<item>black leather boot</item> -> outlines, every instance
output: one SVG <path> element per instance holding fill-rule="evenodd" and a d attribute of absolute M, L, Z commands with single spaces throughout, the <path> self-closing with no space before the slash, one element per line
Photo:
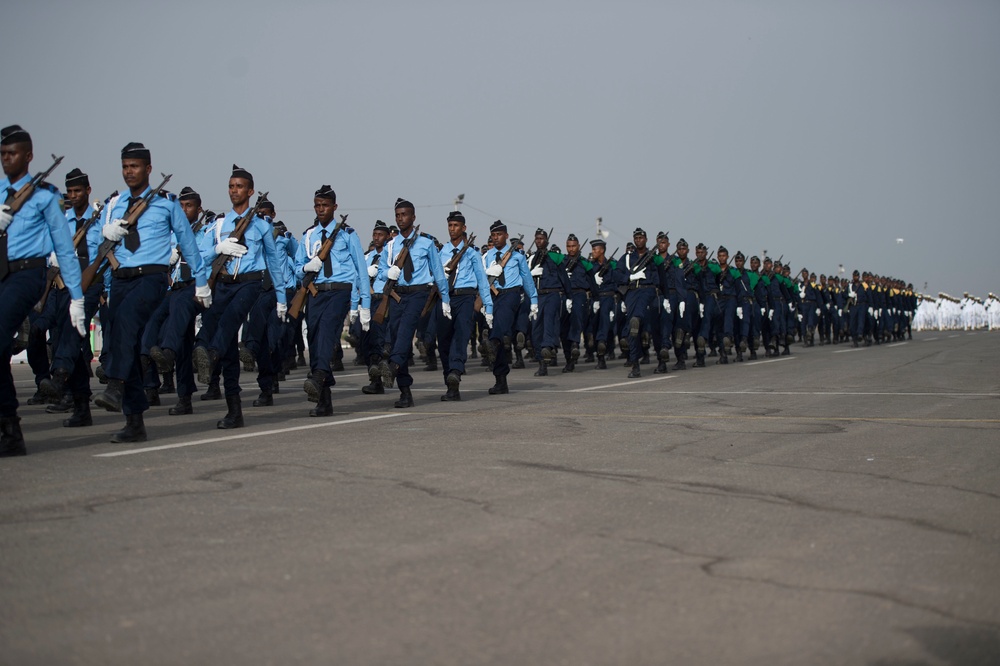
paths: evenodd
<path fill-rule="evenodd" d="M 304 382 L 303 389 L 307 395 L 308 402 L 319 402 L 322 391 L 326 384 L 328 373 L 325 371 L 317 370 L 308 377 Z"/>
<path fill-rule="evenodd" d="M 641 377 L 640 362 L 632 363 L 632 368 L 629 374 L 628 373 L 628 378 L 636 378 Z"/>
<path fill-rule="evenodd" d="M 185 415 L 193 413 L 193 409 L 191 396 L 179 396 L 176 404 L 167 411 L 171 415 Z"/>
<path fill-rule="evenodd" d="M 394 408 L 408 408 L 414 406 L 411 391 L 409 387 L 404 388 L 400 387 L 400 397 L 394 404 Z"/>
<path fill-rule="evenodd" d="M 205 392 L 200 396 L 200 400 L 206 401 L 209 400 L 218 400 L 222 398 L 220 387 L 218 382 L 211 382 L 208 386 Z"/>
<path fill-rule="evenodd" d="M 126 414 L 126 424 L 124 428 L 118 432 L 112 435 L 110 441 L 116 443 L 129 443 L 142 442 L 147 440 L 147 434 L 144 425 L 143 417 L 142 413 Z"/>
<path fill-rule="evenodd" d="M 262 390 L 258 398 L 253 401 L 253 406 L 256 407 L 269 406 L 273 406 L 274 403 L 273 398 L 273 391 L 268 391 Z"/>
<path fill-rule="evenodd" d="M 147 388 L 144 389 L 147 400 L 150 406 L 160 406 L 160 402 L 158 390 L 154 388 Z"/>
<path fill-rule="evenodd" d="M 6 457 L 23 456 L 27 454 L 23 435 L 19 425 L 20 421 L 20 417 L 14 416 L 0 418 L 0 457 Z"/>
<path fill-rule="evenodd" d="M 226 399 L 228 410 L 224 418 L 217 423 L 217 428 L 222 429 L 231 429 L 245 426 L 241 406 L 241 402 L 239 394 L 234 395 L 227 395 Z"/>
<path fill-rule="evenodd" d="M 309 411 L 309 416 L 314 417 L 329 416 L 333 415 L 332 397 L 330 387 L 323 387 L 319 393 L 316 407 Z"/>
<path fill-rule="evenodd" d="M 64 393 L 57 402 L 47 405 L 45 411 L 50 414 L 59 413 L 65 413 L 70 411 L 73 407 L 73 398 L 71 393 Z"/>
<path fill-rule="evenodd" d="M 461 401 L 461 397 L 459 389 L 461 378 L 459 372 L 453 371 L 448 374 L 446 379 L 447 391 L 445 395 L 441 396 L 441 401 Z"/>
<path fill-rule="evenodd" d="M 171 371 L 167 373 L 161 373 L 161 385 L 158 391 L 159 395 L 176 393 L 176 387 L 174 379 L 174 375 Z"/>
<path fill-rule="evenodd" d="M 121 408 L 123 389 L 123 380 L 108 378 L 108 382 L 107 389 L 95 397 L 94 404 L 111 412 L 121 412 Z"/>
<path fill-rule="evenodd" d="M 175 363 L 176 355 L 173 350 L 161 348 L 157 346 L 150 347 L 150 357 L 156 365 L 158 371 L 162 374 L 168 374 L 173 372 Z"/>
<path fill-rule="evenodd" d="M 193 351 L 193 361 L 197 374 L 197 378 L 200 383 L 207 385 L 211 383 L 214 366 L 218 358 L 218 352 L 214 350 L 210 350 L 203 346 L 196 346 Z"/>
<path fill-rule="evenodd" d="M 488 390 L 489 395 L 508 394 L 509 392 L 506 374 L 501 376 L 496 377 L 495 385 Z"/>
<path fill-rule="evenodd" d="M 42 379 L 38 387 L 39 391 L 48 398 L 52 400 L 59 400 L 63 398 L 70 375 L 69 371 L 63 368 L 57 368 L 52 371 L 51 377 Z"/>
<path fill-rule="evenodd" d="M 603 355 L 599 355 L 597 358 L 596 370 L 603 370 L 607 369 L 606 357 Z"/>
<path fill-rule="evenodd" d="M 90 408 L 90 396 L 86 395 L 73 395 L 73 411 L 69 418 L 63 420 L 63 427 L 76 427 L 91 426 L 93 423 Z"/>

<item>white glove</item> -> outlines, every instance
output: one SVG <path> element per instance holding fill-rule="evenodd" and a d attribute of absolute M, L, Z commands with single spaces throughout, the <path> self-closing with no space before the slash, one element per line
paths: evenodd
<path fill-rule="evenodd" d="M 387 276 L 388 280 L 398 280 L 401 274 L 401 269 L 394 264 L 388 268 Z"/>
<path fill-rule="evenodd" d="M 450 276 L 451 272 L 452 272 L 452 268 L 449 264 L 445 264 L 443 268 L 445 274 Z"/>
<path fill-rule="evenodd" d="M 503 268 L 497 263 L 492 263 L 485 271 L 486 275 L 490 277 L 498 277 L 503 272 Z"/>
<path fill-rule="evenodd" d="M 766 316 L 766 309 L 764 308 L 760 308 L 760 313 L 762 317 Z"/>
<path fill-rule="evenodd" d="M 831 307 L 831 305 L 830 303 L 826 303 L 825 306 L 828 311 Z"/>
<path fill-rule="evenodd" d="M 171 251 L 170 259 L 169 260 L 169 264 L 172 266 L 176 265 L 180 259 L 180 254 L 177 248 L 175 246 Z"/>
<path fill-rule="evenodd" d="M 573 308 L 573 303 L 572 299 L 566 299 L 565 304 L 567 313 L 571 313 Z"/>
<path fill-rule="evenodd" d="M 128 233 L 128 223 L 126 220 L 118 218 L 113 220 L 102 227 L 102 235 L 108 240 L 115 242 L 121 241 Z"/>
<path fill-rule="evenodd" d="M 353 309 L 349 311 L 348 318 L 350 324 L 354 324 L 358 319 L 359 315 L 359 311 L 357 309 Z"/>
<path fill-rule="evenodd" d="M 303 269 L 303 273 L 318 273 L 322 267 L 323 263 L 318 257 L 314 257 L 304 264 Z"/>
<path fill-rule="evenodd" d="M 796 315 L 798 321 L 801 322 L 803 321 L 803 317 L 801 313 Z"/>
<path fill-rule="evenodd" d="M 705 308 L 704 304 L 699 304 L 699 315 L 700 317 L 704 317 L 704 312 Z"/>
<path fill-rule="evenodd" d="M 370 265 L 367 270 L 369 278 L 375 278 L 378 274 L 378 265 Z"/>
<path fill-rule="evenodd" d="M 493 314 L 488 313 L 484 315 L 486 322 L 487 328 L 492 328 L 493 324 L 493 318 L 494 318 Z"/>
<path fill-rule="evenodd" d="M 843 310 L 838 308 L 837 312 L 839 317 L 843 317 Z"/>
<path fill-rule="evenodd" d="M 679 304 L 679 314 L 683 319 L 686 309 L 686 303 L 682 300 Z"/>
<path fill-rule="evenodd" d="M 603 284 L 604 280 L 603 276 L 599 274 L 595 274 L 595 282 L 597 286 L 601 286 Z"/>
<path fill-rule="evenodd" d="M 368 331 L 370 327 L 371 316 L 369 308 L 360 307 L 358 311 L 362 329 L 364 331 Z"/>
<path fill-rule="evenodd" d="M 285 322 L 287 318 L 287 304 L 278 302 L 276 306 L 276 313 L 279 321 Z"/>
<path fill-rule="evenodd" d="M 247 253 L 248 249 L 242 245 L 234 238 L 226 238 L 215 246 L 215 251 L 217 255 L 225 255 L 233 257 L 241 257 Z"/>
<path fill-rule="evenodd" d="M 665 313 L 668 314 L 672 314 L 672 310 L 671 305 L 669 299 L 664 298 L 663 301 L 663 308 Z"/>
<path fill-rule="evenodd" d="M 769 310 L 768 311 L 768 319 L 773 319 L 774 315 L 774 311 L 775 310 L 771 309 Z"/>
<path fill-rule="evenodd" d="M 869 307 L 867 311 L 869 316 L 874 316 L 874 313 L 873 308 Z"/>
<path fill-rule="evenodd" d="M 10 207 L 6 204 L 2 204 L 0 207 L 0 231 L 6 230 L 12 220 L 12 216 L 9 211 L 10 211 Z"/>
<path fill-rule="evenodd" d="M 537 267 L 531 269 L 531 275 L 534 277 L 538 277 L 542 276 L 543 272 L 543 267 L 541 266 L 535 266 Z"/>
<path fill-rule="evenodd" d="M 529 311 L 529 320 L 533 321 L 537 320 L 538 314 L 538 304 L 531 304 Z"/>
<path fill-rule="evenodd" d="M 48 259 L 49 266 L 57 268 L 59 267 L 58 259 L 54 250 L 50 255 Z"/>
<path fill-rule="evenodd" d="M 646 279 L 646 273 L 645 269 L 643 269 L 630 275 L 630 281 L 638 281 Z"/>
<path fill-rule="evenodd" d="M 86 320 L 84 304 L 84 297 L 71 299 L 69 306 L 69 313 L 71 324 L 77 331 L 81 337 L 86 335 Z"/>
<path fill-rule="evenodd" d="M 599 312 L 600 308 L 600 302 L 595 300 L 593 303 L 592 308 L 592 312 L 595 314 Z"/>
<path fill-rule="evenodd" d="M 210 287 L 207 284 L 203 286 L 196 286 L 195 291 L 195 300 L 207 310 L 212 305 L 212 292 Z"/>
<path fill-rule="evenodd" d="M 615 313 L 613 309 L 612 309 L 609 314 L 609 321 L 614 322 L 615 318 Z"/>
<path fill-rule="evenodd" d="M 448 319 L 452 318 L 450 303 L 442 303 L 442 315 Z"/>
<path fill-rule="evenodd" d="M 742 320 L 744 316 L 744 314 L 742 306 L 738 306 L 736 310 L 736 312 L 738 319 Z"/>
<path fill-rule="evenodd" d="M 819 317 L 821 313 L 821 309 L 820 308 L 816 308 L 816 313 L 817 317 Z"/>
<path fill-rule="evenodd" d="M 622 313 L 624 314 L 627 313 L 627 307 L 625 302 L 623 300 L 620 307 Z"/>
<path fill-rule="evenodd" d="M 792 312 L 794 312 L 794 305 L 793 303 L 789 303 L 788 306 L 790 314 Z"/>

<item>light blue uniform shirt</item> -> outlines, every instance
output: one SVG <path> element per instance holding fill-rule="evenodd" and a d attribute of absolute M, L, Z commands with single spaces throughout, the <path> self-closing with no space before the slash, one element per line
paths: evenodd
<path fill-rule="evenodd" d="M 257 215 L 247 229 L 243 237 L 243 242 L 249 251 L 241 257 L 232 257 L 226 262 L 225 269 L 230 276 L 268 270 L 274 284 L 284 284 L 286 280 L 285 273 L 285 262 L 278 256 L 271 226 L 262 218 Z M 241 215 L 231 209 L 224 217 L 216 219 L 201 241 L 201 255 L 209 273 L 212 264 L 218 255 L 215 250 L 216 245 L 229 236 L 234 229 L 236 221 Z M 286 304 L 286 295 L 283 289 L 277 289 L 276 294 L 278 303 Z"/>
<path fill-rule="evenodd" d="M 124 239 L 116 245 L 114 253 L 123 269 L 147 265 L 168 265 L 175 237 L 182 253 L 188 260 L 198 286 L 208 284 L 206 266 L 199 255 L 197 243 L 187 218 L 174 195 L 161 193 L 153 197 L 137 222 L 141 246 L 133 253 L 126 247 Z M 108 204 L 111 211 L 105 210 L 106 220 L 122 219 L 129 207 L 130 193 L 124 193 L 116 199 L 111 199 Z M 148 186 L 137 198 L 145 197 L 152 189 Z"/>
<path fill-rule="evenodd" d="M 295 271 L 295 258 L 299 244 L 292 236 L 289 231 L 285 234 L 281 234 L 275 238 L 276 248 L 278 254 L 284 261 L 286 278 L 283 288 L 288 289 L 295 288 L 297 283 Z"/>
<path fill-rule="evenodd" d="M 40 183 L 27 201 L 14 216 L 6 231 L 8 237 L 7 254 L 9 261 L 34 258 L 47 258 L 54 250 L 61 267 L 60 272 L 72 298 L 82 298 L 81 283 L 81 270 L 73 248 L 72 239 L 60 203 L 62 197 L 55 187 L 46 183 Z M 0 181 L 0 193 L 5 197 L 10 188 L 17 191 L 31 180 L 30 172 L 13 184 L 6 178 Z"/>
<path fill-rule="evenodd" d="M 463 255 L 454 273 L 453 289 L 478 288 L 485 314 L 493 314 L 493 305 L 488 280 L 477 248 L 471 247 Z M 445 244 L 439 254 L 443 267 L 448 265 L 454 256 L 461 252 L 465 245 L 465 241 L 461 241 L 456 247 L 450 242 Z"/>
<path fill-rule="evenodd" d="M 314 279 L 316 284 L 337 282 L 352 284 L 351 310 L 356 309 L 360 300 L 361 307 L 370 308 L 370 287 L 364 255 L 360 242 L 353 228 L 346 227 L 338 233 L 328 256 L 333 271 L 328 278 L 322 266 Z M 337 225 L 331 221 L 327 227 L 318 224 L 304 232 L 302 241 L 296 254 L 295 269 L 297 277 L 302 278 L 304 265 L 316 256 L 322 246 L 324 230 L 330 236 Z"/>
<path fill-rule="evenodd" d="M 494 282 L 494 287 L 501 289 L 508 289 L 518 287 L 523 287 L 525 292 L 528 296 L 532 305 L 537 305 L 537 292 L 525 256 L 519 252 L 513 252 L 503 270 L 505 284 L 501 287 L 498 282 Z M 494 265 L 498 250 L 501 258 L 509 248 L 509 243 L 501 248 L 494 247 L 489 250 L 485 256 L 484 260 L 487 266 Z"/>
<path fill-rule="evenodd" d="M 369 266 L 373 265 L 377 266 L 379 270 L 375 278 L 371 279 L 371 290 L 373 294 L 381 294 L 384 289 L 387 280 L 385 272 L 387 268 L 388 246 L 388 241 L 383 247 L 381 251 L 373 249 L 366 256 L 366 261 Z"/>
<path fill-rule="evenodd" d="M 447 277 L 444 273 L 437 248 L 431 239 L 422 234 L 418 234 L 409 250 L 409 256 L 413 266 L 412 276 L 408 282 L 405 276 L 405 270 L 401 268 L 401 272 L 396 284 L 403 286 L 428 285 L 433 282 L 437 284 L 443 303 L 450 303 L 450 297 L 448 291 Z M 387 244 L 386 263 L 380 266 L 380 274 L 383 269 L 387 272 L 390 265 L 394 264 L 404 245 L 404 241 L 410 238 L 416 233 L 415 229 L 411 229 L 410 236 L 406 238 L 401 234 L 390 240 Z"/>
<path fill-rule="evenodd" d="M 85 239 L 86 256 L 83 256 L 84 247 L 80 247 L 80 254 L 86 261 L 86 265 L 90 264 L 96 255 L 100 245 L 103 240 L 102 230 L 103 214 L 91 225 L 87 232 Z M 88 222 L 95 211 L 89 203 L 81 218 L 76 217 L 75 210 L 71 208 L 66 211 L 65 215 L 71 237 L 75 236 L 78 221 Z"/>

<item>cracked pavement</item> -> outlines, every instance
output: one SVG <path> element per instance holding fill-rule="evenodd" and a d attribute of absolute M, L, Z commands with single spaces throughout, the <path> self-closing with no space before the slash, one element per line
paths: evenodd
<path fill-rule="evenodd" d="M 243 381 L 247 428 L 229 440 L 213 427 L 225 403 L 195 401 L 194 416 L 169 417 L 170 395 L 146 416 L 151 441 L 121 457 L 99 457 L 131 448 L 107 442 L 122 416 L 94 411 L 95 427 L 69 431 L 39 407 L 20 408 L 30 456 L 0 461 L 0 664 L 425 664 L 994 664 L 1000 659 L 1000 372 L 997 334 L 978 333 L 838 354 L 843 347 L 793 348 L 793 359 L 691 369 L 630 386 L 619 363 L 536 379 L 528 369 L 511 374 L 509 396 L 486 396 L 492 379 L 471 360 L 459 403 L 441 403 L 442 374 L 415 372 L 414 410 L 392 410 L 395 393 L 364 397 L 362 369 L 350 366 L 337 382 L 329 428 L 308 417 L 299 370 L 284 384 L 273 408 L 252 408 L 253 381 Z M 15 366 L 21 400 L 30 395 L 28 366 Z M 191 446 L 143 451 L 146 447 L 184 443 Z"/>

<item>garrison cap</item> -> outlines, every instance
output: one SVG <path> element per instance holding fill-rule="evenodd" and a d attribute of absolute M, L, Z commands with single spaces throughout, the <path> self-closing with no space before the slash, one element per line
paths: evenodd
<path fill-rule="evenodd" d="M 757 261 L 759 262 L 760 260 L 758 256 L 754 255 L 755 256 L 751 256 L 750 260 L 753 261 Z"/>
<path fill-rule="evenodd" d="M 394 225 L 390 225 L 389 228 L 389 232 L 392 233 L 394 232 L 398 234 L 399 232 L 399 228 Z"/>
<path fill-rule="evenodd" d="M 463 213 L 459 210 L 454 210 L 449 213 L 447 217 L 447 221 L 451 221 L 455 220 L 465 224 L 466 221 Z"/>
<path fill-rule="evenodd" d="M 684 238 L 680 238 L 676 245 L 678 249 L 682 247 L 687 248 L 689 247 L 688 243 Z"/>
<path fill-rule="evenodd" d="M 721 244 L 717 250 L 717 254 L 720 254 L 724 252 L 728 255 L 729 251 L 728 250 L 725 246 L 722 245 Z"/>
<path fill-rule="evenodd" d="M 558 245 L 554 244 L 552 244 L 549 250 L 550 251 L 556 253 L 560 253 L 561 255 L 561 249 Z"/>
<path fill-rule="evenodd" d="M 636 248 L 635 244 L 631 242 L 628 242 L 626 246 L 626 251 L 629 251 L 637 249 Z"/>
<path fill-rule="evenodd" d="M 414 205 L 410 202 L 406 200 L 401 198 L 397 198 L 396 203 L 395 201 L 394 209 L 407 208 L 412 209 L 410 210 L 415 210 Z"/>
<path fill-rule="evenodd" d="M 567 243 L 571 241 L 579 242 L 577 237 L 576 235 L 572 233 L 568 235 L 567 239 Z"/>
<path fill-rule="evenodd" d="M 150 162 L 151 160 L 151 153 L 141 142 L 129 142 L 121 151 L 121 159 L 141 159 Z"/>
<path fill-rule="evenodd" d="M 507 229 L 506 225 L 500 220 L 497 220 L 491 224 L 490 229 L 490 233 L 497 232 L 506 233 Z"/>
<path fill-rule="evenodd" d="M 316 198 L 322 198 L 330 200 L 336 203 L 336 193 L 330 185 L 323 184 L 319 189 L 315 191 L 314 196 Z"/>
<path fill-rule="evenodd" d="M 75 168 L 67 173 L 66 176 L 65 183 L 67 187 L 80 185 L 79 186 L 90 187 L 89 176 L 81 171 L 79 168 Z"/>
<path fill-rule="evenodd" d="M 590 244 L 592 248 L 597 246 L 606 247 L 606 242 L 602 239 L 598 238 L 590 241 Z"/>
<path fill-rule="evenodd" d="M 384 231 L 389 234 L 389 229 L 385 222 L 381 220 L 376 220 L 373 228 L 373 232 L 376 231 Z"/>
<path fill-rule="evenodd" d="M 541 235 L 545 237 L 546 238 L 548 238 L 548 232 L 541 228 L 537 228 L 534 235 Z"/>
<path fill-rule="evenodd" d="M 7 145 L 31 141 L 30 134 L 19 125 L 11 125 L 0 130 L 0 145 Z"/>
<path fill-rule="evenodd" d="M 737 251 L 737 252 L 734 256 L 734 260 L 742 259 L 745 260 L 745 256 L 741 251 Z"/>
<path fill-rule="evenodd" d="M 191 200 L 197 201 L 200 206 L 202 200 L 200 194 L 188 186 L 186 186 L 181 189 L 178 198 L 180 201 Z"/>
<path fill-rule="evenodd" d="M 232 169 L 231 178 L 238 178 L 246 180 L 249 182 L 252 188 L 254 184 L 253 176 L 246 170 L 242 168 L 235 164 L 233 164 Z"/>
<path fill-rule="evenodd" d="M 259 209 L 261 211 L 265 210 L 269 210 L 273 213 L 275 212 L 275 208 L 273 203 L 270 200 L 266 199 L 261 202 Z"/>
<path fill-rule="evenodd" d="M 707 246 L 703 243 L 698 243 L 697 247 L 696 245 L 696 250 L 706 250 L 707 252 Z"/>
<path fill-rule="evenodd" d="M 668 238 L 668 234 L 666 232 L 660 231 L 657 234 L 656 239 L 658 240 L 662 238 Z"/>
<path fill-rule="evenodd" d="M 633 237 L 635 237 L 639 236 L 646 237 L 646 232 L 641 228 L 637 227 L 633 232 Z"/>

